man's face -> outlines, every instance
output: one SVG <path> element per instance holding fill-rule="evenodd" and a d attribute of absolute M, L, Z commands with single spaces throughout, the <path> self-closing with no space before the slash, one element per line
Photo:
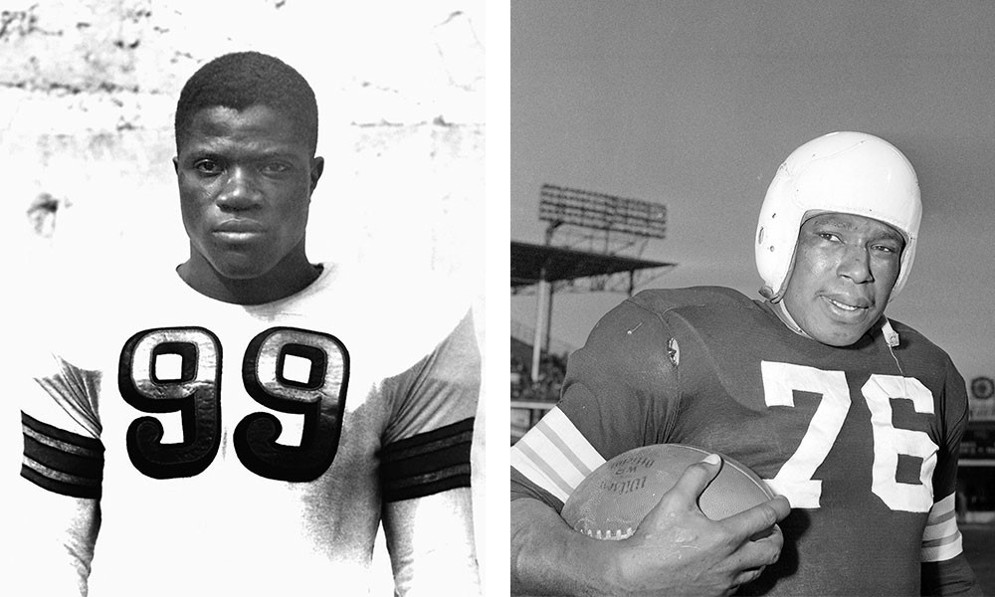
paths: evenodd
<path fill-rule="evenodd" d="M 798 325 L 808 334 L 822 343 L 835 346 L 853 345 L 882 315 L 900 270 L 900 259 L 904 244 L 903 236 L 891 226 L 870 218 L 847 214 L 825 213 L 805 221 L 800 229 L 794 264 L 783 300 L 786 308 Z"/>
<path fill-rule="evenodd" d="M 190 268 L 193 277 L 213 275 L 235 280 L 250 280 L 262 277 L 283 261 L 306 260 L 304 242 L 311 194 L 322 172 L 323 160 L 312 156 L 311 148 L 304 142 L 289 119 L 268 107 L 258 105 L 239 111 L 224 107 L 205 108 L 194 115 L 174 161 L 177 174 L 183 222 L 191 244 Z"/>

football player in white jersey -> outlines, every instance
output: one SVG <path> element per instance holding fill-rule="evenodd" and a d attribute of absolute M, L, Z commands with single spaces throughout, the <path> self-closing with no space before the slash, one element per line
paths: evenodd
<path fill-rule="evenodd" d="M 754 245 L 764 300 L 752 300 L 731 289 L 714 287 L 643 291 L 602 317 L 581 350 L 571 355 L 561 401 L 512 448 L 512 573 L 514 593 L 532 594 L 682 595 L 687 594 L 854 595 L 981 594 L 962 552 L 954 509 L 958 446 L 968 417 L 965 384 L 946 354 L 913 329 L 883 315 L 887 305 L 908 280 L 919 234 L 921 203 L 916 173 L 904 155 L 884 140 L 863 133 L 839 132 L 813 139 L 791 154 L 776 173 L 761 209 Z M 654 443 L 688 443 L 740 461 L 758 473 L 778 495 L 768 502 L 719 522 L 704 518 L 695 501 L 721 467 L 715 455 L 690 467 L 628 539 L 601 542 L 571 530 L 557 514 L 581 480 L 601 463 L 631 448 Z"/>
<path fill-rule="evenodd" d="M 47 340 L 50 353 L 34 361 L 23 404 L 24 459 L 21 473 L 30 531 L 24 542 L 24 561 L 32 583 L 18 594 L 177 595 L 366 594 L 370 586 L 383 586 L 370 572 L 375 538 L 382 524 L 398 594 L 463 596 L 480 593 L 470 503 L 470 446 L 479 390 L 479 357 L 471 316 L 441 321 L 418 312 L 417 300 L 376 294 L 356 273 L 338 263 L 312 263 L 304 251 L 309 204 L 325 163 L 317 155 L 317 104 L 311 87 L 297 71 L 276 58 L 252 51 L 222 55 L 199 69 L 185 84 L 177 104 L 175 166 L 184 226 L 189 237 L 189 259 L 170 272 L 138 272 L 77 306 Z"/>

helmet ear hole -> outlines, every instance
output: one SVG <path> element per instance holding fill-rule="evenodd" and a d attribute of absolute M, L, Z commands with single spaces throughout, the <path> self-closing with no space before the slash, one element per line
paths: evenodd
<path fill-rule="evenodd" d="M 757 243 L 762 245 L 764 234 L 765 228 L 761 226 L 758 233 Z"/>

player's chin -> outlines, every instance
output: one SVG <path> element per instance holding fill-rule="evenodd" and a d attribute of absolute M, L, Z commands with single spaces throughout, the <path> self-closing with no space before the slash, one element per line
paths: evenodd
<path fill-rule="evenodd" d="M 873 325 L 878 316 L 867 315 L 859 319 L 843 322 L 826 318 L 812 329 L 806 330 L 808 334 L 821 343 L 832 346 L 841 347 L 851 346 L 859 341 Z"/>
<path fill-rule="evenodd" d="M 259 278 L 266 274 L 272 267 L 269 263 L 250 254 L 243 254 L 229 254 L 218 256 L 211 260 L 212 266 L 221 277 L 232 280 L 244 281 Z"/>
<path fill-rule="evenodd" d="M 821 309 L 814 312 L 814 316 L 808 319 L 808 326 L 805 330 L 808 334 L 823 344 L 840 347 L 850 346 L 858 342 L 881 317 L 884 310 L 876 305 L 845 311 L 834 306 L 827 301 L 819 303 Z"/>

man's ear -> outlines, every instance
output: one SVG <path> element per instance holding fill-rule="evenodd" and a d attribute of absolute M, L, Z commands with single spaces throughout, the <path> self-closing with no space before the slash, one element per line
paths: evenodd
<path fill-rule="evenodd" d="M 323 172 L 324 162 L 323 157 L 315 156 L 311 161 L 310 177 L 311 181 L 310 189 L 312 193 L 315 189 L 320 178 Z"/>
<path fill-rule="evenodd" d="M 172 161 L 174 167 L 174 171 L 177 175 L 178 173 L 178 156 L 173 156 Z"/>

